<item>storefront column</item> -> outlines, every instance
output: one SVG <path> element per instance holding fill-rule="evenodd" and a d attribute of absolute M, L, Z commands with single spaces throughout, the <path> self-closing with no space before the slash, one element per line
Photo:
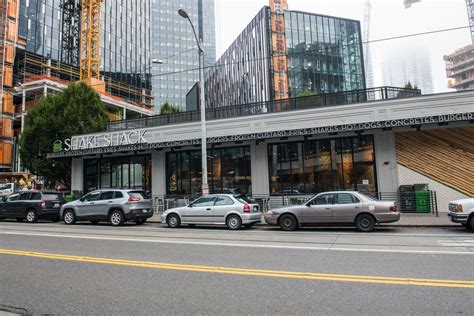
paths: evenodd
<path fill-rule="evenodd" d="M 378 187 L 378 192 L 397 192 L 399 186 L 396 154 L 395 133 L 391 130 L 389 131 L 375 131 L 374 136 L 375 156 Z"/>
<path fill-rule="evenodd" d="M 71 182 L 71 192 L 73 195 L 78 194 L 81 192 L 83 193 L 84 187 L 84 159 L 82 158 L 73 158 L 72 161 Z"/>
<path fill-rule="evenodd" d="M 259 144 L 252 143 L 250 147 L 251 161 L 252 192 L 252 196 L 258 198 L 269 197 L 270 194 L 269 183 L 268 152 L 267 147 L 267 143 L 263 142 Z"/>
<path fill-rule="evenodd" d="M 166 156 L 165 152 L 161 151 L 153 151 L 152 154 L 152 193 L 153 197 L 157 197 L 162 198 L 166 195 Z"/>

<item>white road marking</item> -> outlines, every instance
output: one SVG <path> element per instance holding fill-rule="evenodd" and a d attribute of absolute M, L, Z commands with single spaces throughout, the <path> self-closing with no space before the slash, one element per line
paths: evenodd
<path fill-rule="evenodd" d="M 110 237 L 96 236 L 83 236 L 77 235 L 55 234 L 34 233 L 16 232 L 0 232 L 0 234 L 7 235 L 34 236 L 58 238 L 89 239 L 87 240 L 105 240 L 116 241 L 139 242 L 156 243 L 169 244 L 191 245 L 214 246 L 236 247 L 253 248 L 281 249 L 302 250 L 325 251 L 359 252 L 386 253 L 432 254 L 455 255 L 474 255 L 474 252 L 464 251 L 449 251 L 427 250 L 416 250 L 394 249 L 380 249 L 348 248 L 338 247 L 335 245 L 323 247 L 305 246 L 276 245 L 253 243 L 230 243 L 214 242 L 194 241 L 172 240 L 149 239 L 139 238 Z"/>
<path fill-rule="evenodd" d="M 438 240 L 438 243 L 443 246 L 463 247 L 474 247 L 474 239 L 452 238 L 454 239 L 442 240 Z"/>

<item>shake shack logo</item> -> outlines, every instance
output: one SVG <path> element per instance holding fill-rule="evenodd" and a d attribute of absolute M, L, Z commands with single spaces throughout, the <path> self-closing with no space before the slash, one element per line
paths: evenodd
<path fill-rule="evenodd" d="M 63 142 L 60 140 L 56 140 L 53 144 L 53 152 L 56 153 L 61 152 L 63 149 Z"/>

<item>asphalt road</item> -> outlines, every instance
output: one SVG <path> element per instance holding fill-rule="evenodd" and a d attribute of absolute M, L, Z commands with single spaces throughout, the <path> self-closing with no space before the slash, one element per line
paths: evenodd
<path fill-rule="evenodd" d="M 273 228 L 257 228 L 235 232 L 219 228 L 185 228 L 173 230 L 157 224 L 131 225 L 116 228 L 105 225 L 88 225 L 66 226 L 62 224 L 39 223 L 34 225 L 5 221 L 0 224 L 0 309 L 18 313 L 61 314 L 302 314 L 427 314 L 431 315 L 460 314 L 472 315 L 474 303 L 474 234 L 461 228 L 435 229 L 383 228 L 374 233 L 364 234 L 349 228 L 307 229 L 295 232 L 283 232 Z"/>

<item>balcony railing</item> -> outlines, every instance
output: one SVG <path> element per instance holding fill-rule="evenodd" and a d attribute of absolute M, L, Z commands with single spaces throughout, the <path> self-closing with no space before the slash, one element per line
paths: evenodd
<path fill-rule="evenodd" d="M 384 100 L 406 98 L 420 96 L 422 92 L 418 89 L 408 89 L 386 86 L 382 87 L 335 93 L 322 94 L 313 96 L 299 97 L 281 100 L 254 103 L 221 107 L 206 110 L 206 120 L 213 120 L 249 116 L 263 114 L 325 107 L 350 104 Z M 107 127 L 108 131 L 114 131 L 180 124 L 200 121 L 200 111 L 188 111 L 172 114 L 158 115 L 136 119 L 117 121 L 109 123 Z"/>

